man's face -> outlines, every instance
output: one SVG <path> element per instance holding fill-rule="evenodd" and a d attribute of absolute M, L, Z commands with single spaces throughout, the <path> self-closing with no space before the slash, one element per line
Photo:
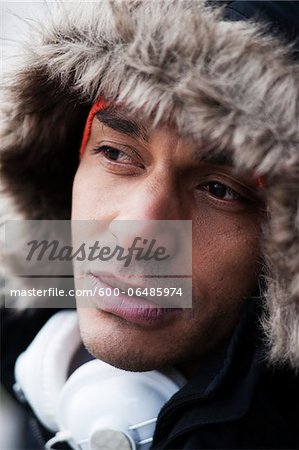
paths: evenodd
<path fill-rule="evenodd" d="M 79 323 L 84 344 L 93 355 L 115 366 L 129 370 L 150 370 L 169 365 L 188 365 L 213 348 L 230 334 L 238 319 L 245 300 L 256 290 L 259 253 L 259 231 L 260 213 L 255 181 L 248 176 L 236 176 L 231 167 L 205 162 L 201 157 L 201 149 L 191 140 L 179 138 L 174 129 L 165 127 L 153 129 L 130 119 L 119 113 L 103 111 L 93 120 L 90 137 L 74 180 L 72 220 L 104 220 L 110 223 L 121 220 L 178 220 L 192 220 L 192 271 L 193 307 L 177 310 L 167 316 L 167 321 L 136 320 L 96 307 L 78 307 Z M 115 233 L 120 245 L 123 237 Z"/>

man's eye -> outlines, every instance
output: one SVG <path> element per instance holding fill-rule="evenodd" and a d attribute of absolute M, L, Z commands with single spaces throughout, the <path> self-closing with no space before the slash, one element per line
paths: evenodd
<path fill-rule="evenodd" d="M 113 147 L 109 146 L 100 146 L 102 147 L 95 148 L 92 153 L 101 154 L 107 159 L 111 161 L 120 162 L 132 162 L 132 158 L 124 152 Z"/>
<path fill-rule="evenodd" d="M 223 184 L 219 182 L 215 182 L 211 181 L 213 182 L 208 182 L 202 185 L 201 184 L 201 189 L 206 191 L 208 192 L 215 197 L 219 199 L 230 201 L 237 200 L 241 201 L 245 201 L 245 198 L 234 190 L 224 184 Z"/>

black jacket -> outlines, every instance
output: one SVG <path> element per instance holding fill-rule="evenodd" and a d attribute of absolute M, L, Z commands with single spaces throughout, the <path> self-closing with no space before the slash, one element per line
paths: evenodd
<path fill-rule="evenodd" d="M 298 411 L 298 379 L 293 372 L 284 367 L 273 369 L 268 368 L 263 356 L 263 344 L 259 328 L 255 305 L 250 303 L 240 320 L 231 338 L 210 355 L 202 360 L 198 371 L 179 392 L 172 397 L 160 412 L 154 437 L 153 450 L 170 449 L 298 449 L 297 425 Z M 54 310 L 36 310 L 26 324 L 24 317 L 4 311 L 2 318 L 4 361 L 2 367 L 2 380 L 8 390 L 12 393 L 14 363 L 18 353 L 25 348 L 25 342 L 30 342 L 37 330 Z M 37 422 L 29 407 L 24 405 L 27 412 L 28 426 L 23 437 L 24 443 L 23 449 L 40 449 L 52 435 Z M 22 324 L 23 329 L 24 343 L 19 343 L 13 330 Z M 56 448 L 68 448 L 66 444 Z"/>
<path fill-rule="evenodd" d="M 263 344 L 254 305 L 250 305 L 249 310 L 245 311 L 229 342 L 204 360 L 195 376 L 166 404 L 160 413 L 155 435 L 154 449 L 293 449 L 297 449 L 299 443 L 297 431 L 298 405 L 298 378 L 286 368 L 269 369 L 264 359 Z"/>

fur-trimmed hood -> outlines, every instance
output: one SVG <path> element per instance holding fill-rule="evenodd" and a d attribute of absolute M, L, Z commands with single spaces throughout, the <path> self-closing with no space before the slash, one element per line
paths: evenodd
<path fill-rule="evenodd" d="M 128 110 L 149 117 L 157 124 L 172 122 L 181 134 L 205 143 L 206 152 L 229 152 L 237 169 L 253 171 L 266 177 L 266 193 L 269 212 L 269 223 L 265 232 L 265 258 L 268 264 L 267 292 L 268 320 L 263 321 L 271 344 L 271 358 L 299 365 L 299 142 L 299 65 L 293 57 L 293 47 L 283 38 L 275 36 L 255 20 L 230 20 L 226 10 L 212 7 L 199 0 L 103 0 L 97 3 L 61 4 L 51 8 L 45 22 L 32 26 L 30 41 L 23 45 L 23 56 L 18 69 L 4 81 L 5 100 L 2 104 L 3 126 L 1 132 L 0 170 L 2 187 L 19 213 L 29 219 L 68 219 L 70 214 L 72 180 L 79 162 L 79 149 L 86 117 L 94 101 L 100 97 L 125 105 Z"/>

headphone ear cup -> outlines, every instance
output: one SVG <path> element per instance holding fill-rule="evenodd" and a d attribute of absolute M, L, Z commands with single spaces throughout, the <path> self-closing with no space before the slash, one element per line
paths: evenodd
<path fill-rule="evenodd" d="M 77 443 L 92 439 L 97 434 L 108 431 L 114 433 L 120 433 L 126 437 L 128 441 L 137 443 L 152 436 L 155 428 L 155 420 L 161 408 L 178 389 L 185 383 L 185 379 L 173 370 L 168 373 L 163 374 L 157 371 L 141 372 L 130 372 L 116 368 L 97 359 L 88 362 L 79 367 L 69 378 L 63 387 L 60 394 L 57 415 L 58 426 L 61 431 L 70 433 L 73 441 Z M 150 421 L 143 429 L 133 430 L 132 425 Z"/>
<path fill-rule="evenodd" d="M 62 438 L 68 441 L 72 448 L 78 449 L 78 445 L 93 443 L 112 435 L 117 443 L 119 439 L 127 444 L 128 448 L 135 449 L 139 442 L 150 442 L 154 431 L 156 418 L 161 408 L 176 391 L 184 384 L 185 380 L 175 371 L 162 373 L 157 371 L 143 372 L 130 372 L 118 369 L 97 359 L 84 363 L 68 377 L 71 359 L 82 342 L 80 335 L 76 311 L 61 311 L 53 316 L 40 331 L 25 352 L 18 358 L 15 368 L 17 389 L 21 391 L 42 424 L 51 431 L 58 432 L 55 437 L 48 442 L 61 442 Z"/>
<path fill-rule="evenodd" d="M 67 379 L 68 370 L 71 359 L 75 351 L 79 346 L 81 341 L 78 324 L 77 315 L 75 311 L 62 311 L 52 316 L 36 336 L 25 352 L 22 353 L 17 360 L 15 368 L 15 376 L 17 388 L 20 388 L 26 399 L 37 417 L 44 426 L 52 431 L 58 431 L 58 427 L 56 417 L 58 400 L 62 389 Z"/>

